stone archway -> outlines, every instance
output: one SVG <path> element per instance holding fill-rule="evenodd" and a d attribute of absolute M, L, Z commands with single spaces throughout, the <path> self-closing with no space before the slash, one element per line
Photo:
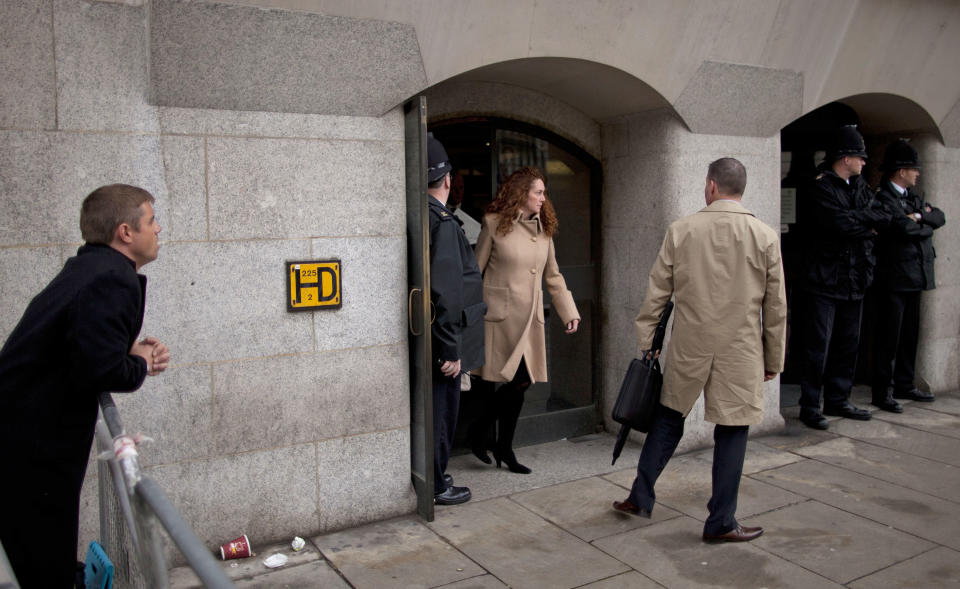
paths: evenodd
<path fill-rule="evenodd" d="M 796 76 L 772 69 L 718 64 L 706 69 L 681 102 L 686 113 L 681 113 L 649 85 L 627 73 L 604 64 L 565 58 L 533 58 L 490 65 L 453 77 L 426 90 L 430 122 L 473 116 L 499 116 L 532 123 L 570 140 L 603 162 L 602 208 L 599 235 L 602 253 L 600 286 L 602 401 L 600 409 L 609 431 L 615 427 L 607 418 L 627 364 L 636 352 L 633 321 L 645 293 L 647 277 L 668 223 L 702 208 L 702 181 L 708 162 L 728 154 L 744 161 L 749 171 L 748 195 L 751 210 L 770 225 L 779 225 L 779 127 L 800 111 Z M 732 96 L 741 96 L 750 83 L 766 83 L 781 100 L 763 113 L 759 104 L 728 117 L 710 110 L 735 108 L 729 101 L 718 101 L 710 89 L 716 85 L 733 88 Z M 713 424 L 704 424 L 699 404 L 688 422 L 684 445 L 688 448 L 709 444 Z M 766 421 L 754 431 L 773 431 L 784 424 L 779 412 L 779 390 L 775 384 L 768 387 Z M 629 93 L 629 98 L 603 99 L 615 90 Z M 691 131 L 692 124 L 711 134 Z M 742 122 L 752 117 L 752 127 Z"/>

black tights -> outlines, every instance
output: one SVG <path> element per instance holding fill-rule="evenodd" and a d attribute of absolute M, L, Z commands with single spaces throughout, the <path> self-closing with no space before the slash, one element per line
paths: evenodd
<path fill-rule="evenodd" d="M 531 380 L 524 361 L 522 358 L 512 381 L 497 386 L 494 391 L 487 389 L 481 415 L 470 429 L 470 442 L 475 447 L 486 449 L 489 445 L 490 430 L 496 421 L 497 433 L 494 449 L 503 455 L 512 451 L 514 436 L 520 413 L 523 407 L 525 391 L 531 386 Z M 494 383 L 485 383 L 489 386 L 495 386 Z"/>

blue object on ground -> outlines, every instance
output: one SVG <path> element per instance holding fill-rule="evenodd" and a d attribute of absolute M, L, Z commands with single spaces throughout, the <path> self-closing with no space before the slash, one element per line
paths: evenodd
<path fill-rule="evenodd" d="M 111 589 L 114 571 L 114 567 L 100 544 L 95 541 L 91 541 L 87 551 L 84 575 L 86 589 Z"/>

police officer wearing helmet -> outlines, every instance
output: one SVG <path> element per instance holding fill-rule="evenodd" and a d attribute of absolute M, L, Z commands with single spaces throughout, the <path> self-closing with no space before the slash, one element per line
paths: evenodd
<path fill-rule="evenodd" d="M 452 167 L 443 145 L 430 133 L 428 137 L 428 169 L 427 173 L 429 213 L 431 301 L 435 314 L 432 326 L 434 461 L 434 483 L 435 503 L 449 505 L 464 503 L 472 497 L 469 488 L 453 486 L 452 477 L 445 474 L 456 428 L 460 396 L 460 373 L 478 368 L 484 361 L 484 318 L 486 306 L 482 299 L 482 277 L 471 247 L 461 227 L 462 222 L 445 206 L 451 189 Z"/>
<path fill-rule="evenodd" d="M 861 420 L 871 419 L 870 411 L 855 407 L 849 400 L 857 359 L 863 295 L 872 282 L 875 263 L 873 248 L 877 232 L 890 223 L 890 215 L 876 199 L 860 175 L 867 157 L 862 136 L 852 125 L 837 129 L 833 143 L 810 189 L 803 210 L 806 216 L 803 223 L 806 236 L 805 258 L 801 274 L 802 338 L 800 420 L 813 429 L 827 429 L 828 423 L 823 414 Z M 820 407 L 822 392 L 823 412 Z"/>
<path fill-rule="evenodd" d="M 895 399 L 908 399 L 932 403 L 934 394 L 920 391 L 914 386 L 915 362 L 919 328 L 920 291 L 935 289 L 933 231 L 945 225 L 945 216 L 941 210 L 928 204 L 914 191 L 920 172 L 918 152 L 904 140 L 897 140 L 886 149 L 883 165 L 884 178 L 876 196 L 892 214 L 891 225 L 880 231 L 877 241 L 877 279 L 875 288 L 878 298 L 878 309 L 873 364 L 872 403 L 884 410 L 900 413 L 904 409 Z M 888 388 L 893 383 L 892 395 Z"/>

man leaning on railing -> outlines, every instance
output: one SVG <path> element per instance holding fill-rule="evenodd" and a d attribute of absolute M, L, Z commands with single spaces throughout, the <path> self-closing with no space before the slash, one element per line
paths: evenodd
<path fill-rule="evenodd" d="M 143 318 L 146 280 L 138 269 L 157 258 L 159 226 L 152 205 L 154 198 L 147 190 L 127 185 L 115 184 L 98 188 L 83 200 L 80 217 L 80 230 L 85 243 L 50 283 L 31 302 L 0 352 L 0 444 L 9 463 L 4 482 L 0 487 L 0 538 L 21 588 L 55 589 L 73 587 L 78 573 L 77 552 L 79 499 L 98 414 L 98 394 L 105 391 L 134 391 L 142 385 L 146 376 L 158 374 L 166 369 L 170 358 L 168 347 L 150 336 L 137 341 Z"/>

